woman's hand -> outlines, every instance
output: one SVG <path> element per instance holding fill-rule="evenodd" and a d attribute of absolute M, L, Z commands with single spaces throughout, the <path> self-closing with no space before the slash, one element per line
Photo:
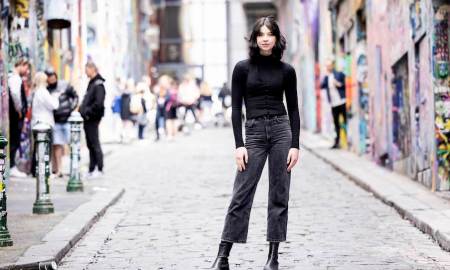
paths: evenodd
<path fill-rule="evenodd" d="M 299 156 L 299 149 L 295 148 L 291 148 L 289 151 L 287 160 L 287 164 L 288 166 L 287 171 L 290 172 L 291 170 L 296 164 L 298 160 Z"/>
<path fill-rule="evenodd" d="M 247 149 L 244 147 L 240 147 L 236 149 L 236 155 L 235 155 L 237 167 L 240 172 L 244 171 L 246 169 L 246 165 L 248 162 L 248 156 Z"/>

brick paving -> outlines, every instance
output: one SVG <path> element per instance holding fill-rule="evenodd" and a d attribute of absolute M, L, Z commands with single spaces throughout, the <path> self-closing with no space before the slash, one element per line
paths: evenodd
<path fill-rule="evenodd" d="M 107 164 L 106 172 L 127 185 L 126 193 L 119 203 L 111 208 L 101 220 L 94 226 L 61 263 L 60 269 L 208 269 L 215 257 L 225 214 L 231 194 L 235 171 L 232 132 L 228 129 L 210 129 L 196 132 L 189 136 L 179 138 L 174 142 L 139 142 L 127 147 L 120 156 L 124 159 Z M 348 270 L 367 269 L 450 269 L 450 254 L 442 250 L 435 242 L 397 214 L 395 210 L 387 206 L 351 182 L 331 167 L 308 152 L 302 151 L 299 165 L 293 173 L 292 178 L 288 232 L 288 241 L 280 246 L 280 269 L 344 269 Z M 267 204 L 268 176 L 265 170 L 256 194 L 251 217 L 248 243 L 235 245 L 230 256 L 231 269 L 261 269 L 265 262 L 268 247 L 265 241 Z"/>

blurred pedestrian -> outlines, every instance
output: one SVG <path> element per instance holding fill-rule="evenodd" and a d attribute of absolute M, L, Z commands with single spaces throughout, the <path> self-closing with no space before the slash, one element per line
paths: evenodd
<path fill-rule="evenodd" d="M 209 121 L 212 119 L 211 111 L 213 102 L 212 97 L 212 90 L 208 83 L 206 81 L 202 81 L 200 85 L 200 95 L 199 102 L 200 118 L 203 125 L 204 125 Z"/>
<path fill-rule="evenodd" d="M 341 142 L 341 138 L 340 134 L 341 126 L 340 119 L 342 119 L 344 127 L 346 127 L 347 118 L 346 107 L 345 79 L 345 74 L 336 70 L 334 60 L 328 60 L 326 68 L 327 70 L 327 74 L 324 78 L 321 84 L 321 89 L 325 89 L 327 93 L 328 100 L 331 106 L 333 119 L 336 135 L 334 145 L 330 148 L 334 149 L 339 148 Z"/>
<path fill-rule="evenodd" d="M 299 137 L 300 123 L 295 70 L 288 64 L 281 61 L 286 44 L 285 38 L 281 35 L 278 25 L 273 17 L 263 17 L 256 21 L 249 39 L 249 59 L 238 62 L 234 69 L 232 77 L 232 115 L 233 129 L 236 147 L 236 162 L 238 169 L 235 180 L 232 198 L 228 210 L 217 257 L 212 269 L 229 269 L 228 257 L 233 243 L 245 243 L 247 239 L 250 213 L 255 192 L 267 158 L 269 162 L 269 196 L 267 226 L 267 240 L 269 244 L 269 254 L 264 270 L 271 270 L 278 269 L 278 251 L 279 243 L 286 240 L 288 216 L 288 206 L 291 170 L 297 162 L 299 151 Z M 242 110 L 243 100 L 246 105 L 246 136 L 245 145 L 242 135 Z M 285 95 L 287 107 L 287 113 L 283 101 Z"/>
<path fill-rule="evenodd" d="M 132 95 L 134 92 L 134 80 L 130 77 L 126 82 L 125 86 L 124 91 L 121 96 L 121 108 L 122 132 L 122 142 L 128 143 L 131 139 L 131 132 L 133 125 L 132 118 L 133 120 L 133 114 L 131 111 L 131 101 Z"/>
<path fill-rule="evenodd" d="M 163 75 L 158 79 L 158 83 L 155 92 L 157 97 L 156 102 L 156 114 L 155 119 L 156 141 L 160 140 L 161 134 L 165 133 L 166 110 L 166 107 L 169 100 L 169 89 L 171 85 L 172 78 L 167 75 Z"/>
<path fill-rule="evenodd" d="M 51 95 L 58 98 L 59 104 L 58 108 L 54 112 L 54 118 L 55 124 L 53 130 L 52 160 L 52 172 L 57 176 L 62 177 L 62 158 L 64 154 L 65 147 L 70 143 L 70 127 L 68 120 L 71 114 L 78 105 L 78 95 L 72 86 L 67 82 L 63 80 L 58 80 L 56 72 L 52 69 L 46 69 L 47 81 L 47 88 Z"/>
<path fill-rule="evenodd" d="M 24 58 L 21 58 L 15 62 L 13 71 L 9 75 L 8 79 L 9 99 L 9 142 L 10 172 L 10 176 L 17 177 L 26 177 L 26 174 L 19 170 L 16 165 L 16 154 L 20 146 L 21 137 L 21 133 L 28 108 L 27 98 L 22 77 L 28 74 L 29 66 L 28 60 Z"/>
<path fill-rule="evenodd" d="M 33 85 L 32 104 L 32 127 L 38 123 L 44 123 L 49 125 L 52 129 L 51 133 L 52 135 L 55 127 L 54 109 L 55 111 L 59 106 L 59 97 L 60 93 L 56 93 L 52 96 L 47 88 L 47 84 L 48 76 L 43 72 L 37 72 L 34 77 Z M 34 147 L 32 163 L 32 175 L 35 176 L 36 174 L 35 168 L 36 161 L 36 144 Z M 49 151 L 52 144 L 50 142 L 49 147 Z M 51 136 L 51 142 L 53 141 L 53 136 Z"/>
<path fill-rule="evenodd" d="M 200 96 L 200 91 L 197 85 L 195 79 L 191 75 L 187 74 L 184 78 L 179 87 L 178 97 L 180 103 L 185 109 L 183 120 L 183 125 L 185 125 L 187 115 L 189 111 L 191 112 L 196 124 L 200 124 L 196 111 L 196 105 Z"/>
<path fill-rule="evenodd" d="M 175 80 L 172 80 L 171 86 L 169 90 L 169 96 L 168 101 L 166 105 L 165 112 L 166 110 L 166 127 L 167 131 L 168 139 L 172 141 L 175 137 L 176 136 L 178 127 L 177 126 L 177 120 L 178 98 L 178 88 L 177 84 Z"/>
<path fill-rule="evenodd" d="M 231 91 L 226 82 L 225 82 L 222 87 L 218 95 L 219 100 L 220 99 L 222 106 L 222 114 L 224 122 L 224 126 L 226 126 L 230 125 L 231 119 L 231 99 L 232 101 L 231 95 Z"/>
<path fill-rule="evenodd" d="M 124 87 L 124 83 L 120 77 L 117 77 L 115 82 L 114 89 L 114 97 L 111 104 L 112 118 L 112 130 L 116 131 L 114 135 L 116 139 L 118 137 L 119 137 L 119 141 L 122 142 L 122 132 L 123 134 L 122 127 L 121 113 L 122 107 L 122 95 Z"/>
<path fill-rule="evenodd" d="M 136 87 L 136 96 L 138 97 L 140 105 L 140 108 L 136 118 L 136 122 L 138 127 L 138 137 L 139 141 L 144 139 L 144 135 L 145 127 L 147 126 L 148 122 L 148 118 L 147 112 L 148 114 L 148 108 L 147 103 L 145 98 L 145 94 L 149 91 L 147 84 L 144 82 L 139 82 Z"/>
<path fill-rule="evenodd" d="M 85 70 L 86 74 L 90 80 L 82 103 L 80 107 L 80 112 L 84 120 L 84 128 L 86 137 L 86 141 L 90 157 L 88 177 L 95 178 L 103 175 L 103 154 L 99 138 L 99 124 L 104 115 L 104 110 L 105 90 L 104 83 L 105 79 L 98 73 L 98 69 L 94 62 L 90 61 L 86 63 Z"/>

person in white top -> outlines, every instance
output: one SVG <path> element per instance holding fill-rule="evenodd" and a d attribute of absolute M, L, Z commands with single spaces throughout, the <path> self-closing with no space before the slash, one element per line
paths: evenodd
<path fill-rule="evenodd" d="M 16 165 L 16 154 L 20 146 L 20 142 L 21 134 L 26 113 L 28 109 L 27 98 L 24 87 L 23 88 L 22 76 L 25 76 L 29 71 L 29 64 L 28 60 L 24 58 L 20 58 L 15 63 L 13 71 L 9 75 L 8 79 L 9 101 L 9 147 L 10 169 L 10 176 L 15 177 L 26 177 L 26 174 L 19 170 Z"/>
<path fill-rule="evenodd" d="M 51 95 L 47 88 L 47 75 L 43 72 L 36 72 L 33 83 L 32 106 L 32 122 L 31 120 L 32 127 L 38 123 L 44 123 L 50 125 L 53 130 L 55 124 L 53 111 L 58 108 L 59 104 L 58 97 Z M 32 175 L 36 177 L 36 171 L 33 169 L 36 168 L 36 144 L 33 148 L 32 171 Z M 50 142 L 49 146 L 52 144 Z"/>
<path fill-rule="evenodd" d="M 32 104 L 32 126 L 39 122 L 48 124 L 53 128 L 55 124 L 54 116 L 53 111 L 57 109 L 59 105 L 59 101 L 57 96 L 51 95 L 47 88 L 47 75 L 43 72 L 37 72 L 34 79 L 34 88 Z"/>
<path fill-rule="evenodd" d="M 185 75 L 183 80 L 179 87 L 178 100 L 181 104 L 181 105 L 185 107 L 185 113 L 183 119 L 184 122 L 188 111 L 191 111 L 196 123 L 199 124 L 199 120 L 195 111 L 196 104 L 200 96 L 200 90 L 196 83 L 195 79 L 190 75 Z"/>

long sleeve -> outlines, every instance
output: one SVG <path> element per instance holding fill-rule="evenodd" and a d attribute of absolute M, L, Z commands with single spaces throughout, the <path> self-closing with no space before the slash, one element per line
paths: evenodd
<path fill-rule="evenodd" d="M 95 97 L 94 102 L 92 105 L 92 111 L 96 113 L 94 114 L 103 114 L 104 107 L 105 93 L 105 89 L 103 85 L 104 84 L 99 84 L 95 86 Z"/>
<path fill-rule="evenodd" d="M 19 75 L 13 74 L 8 78 L 8 84 L 10 91 L 10 93 L 13 103 L 16 112 L 21 113 L 22 111 L 21 91 L 21 87 L 22 81 Z"/>
<path fill-rule="evenodd" d="M 58 98 L 55 97 L 50 94 L 47 89 L 42 89 L 41 92 L 44 95 L 42 99 L 44 107 L 48 109 L 50 111 L 56 110 L 59 106 L 59 102 Z"/>
<path fill-rule="evenodd" d="M 240 61 L 235 67 L 233 71 L 232 78 L 232 88 L 231 92 L 232 96 L 232 123 L 235 142 L 236 148 L 243 147 L 244 143 L 242 133 L 242 110 L 243 94 L 245 90 L 246 76 L 245 71 L 241 65 Z"/>
<path fill-rule="evenodd" d="M 295 69 L 288 65 L 288 67 L 285 78 L 285 93 L 288 113 L 290 121 L 290 125 L 292 134 L 291 148 L 299 148 L 300 123 L 300 118 L 299 114 L 298 101 L 297 89 L 296 74 Z"/>

